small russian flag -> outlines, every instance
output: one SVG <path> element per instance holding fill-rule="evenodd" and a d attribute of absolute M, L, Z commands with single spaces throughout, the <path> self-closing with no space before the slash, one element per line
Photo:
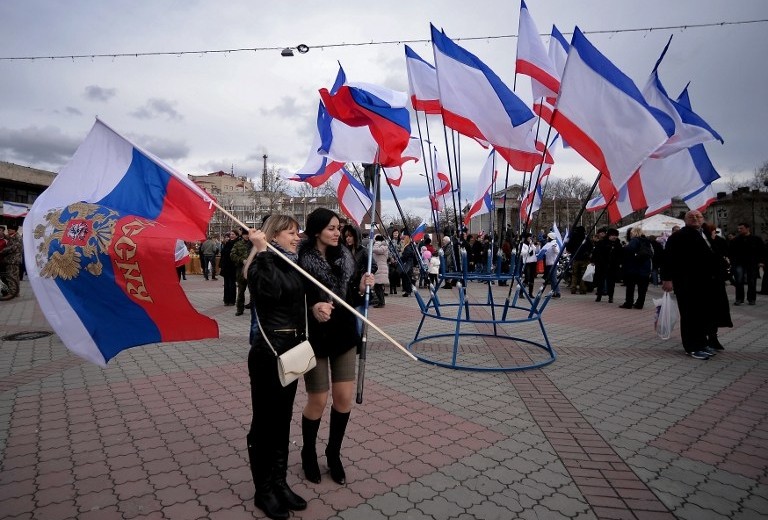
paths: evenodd
<path fill-rule="evenodd" d="M 411 236 L 413 242 L 416 243 L 420 242 L 424 237 L 426 233 L 426 225 L 427 227 L 426 221 L 423 220 L 421 224 L 415 229 Z"/>

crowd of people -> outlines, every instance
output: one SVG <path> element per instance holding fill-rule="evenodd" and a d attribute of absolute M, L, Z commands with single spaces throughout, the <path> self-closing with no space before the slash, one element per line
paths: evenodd
<path fill-rule="evenodd" d="M 0 272 L 2 275 L 2 284 L 1 288 L 0 301 L 5 301 L 10 300 L 19 296 L 20 290 L 19 284 L 24 271 L 23 260 L 23 248 L 21 237 L 18 232 L 18 225 L 14 224 L 6 225 L 5 230 L 0 230 Z"/>

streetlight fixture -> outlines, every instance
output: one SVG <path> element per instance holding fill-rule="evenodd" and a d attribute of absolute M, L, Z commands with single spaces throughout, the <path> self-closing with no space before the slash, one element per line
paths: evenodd
<path fill-rule="evenodd" d="M 295 47 L 296 51 L 302 54 L 306 54 L 310 49 L 308 45 L 304 44 L 300 44 Z M 293 57 L 294 55 L 293 48 L 287 47 L 281 50 L 281 56 L 286 57 Z"/>

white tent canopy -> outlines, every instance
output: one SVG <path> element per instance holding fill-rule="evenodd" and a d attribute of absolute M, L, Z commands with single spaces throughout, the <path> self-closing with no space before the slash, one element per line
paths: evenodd
<path fill-rule="evenodd" d="M 628 230 L 634 227 L 640 226 L 643 230 L 643 234 L 647 236 L 653 235 L 658 236 L 664 234 L 668 235 L 672 233 L 672 227 L 677 226 L 682 227 L 686 224 L 683 220 L 661 214 L 656 214 L 647 218 L 631 224 L 622 227 L 618 229 L 620 238 L 624 238 Z"/>

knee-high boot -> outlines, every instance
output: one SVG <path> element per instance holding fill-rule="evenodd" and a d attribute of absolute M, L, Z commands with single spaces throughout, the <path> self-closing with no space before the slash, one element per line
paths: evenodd
<path fill-rule="evenodd" d="M 249 434 L 247 437 L 247 443 L 250 466 L 256 490 L 254 500 L 255 506 L 263 511 L 270 519 L 277 520 L 284 520 L 289 518 L 290 514 L 288 509 L 278 498 L 273 488 L 272 477 L 272 465 L 271 454 L 264 454 L 265 446 L 256 446 L 252 436 Z"/>
<path fill-rule="evenodd" d="M 321 479 L 319 466 L 317 461 L 316 446 L 316 441 L 321 419 L 311 420 L 302 415 L 302 428 L 303 446 L 301 452 L 302 466 L 306 479 L 314 483 L 320 483 Z"/>
<path fill-rule="evenodd" d="M 342 442 L 344 437 L 350 414 L 349 412 L 345 413 L 338 412 L 331 406 L 329 440 L 328 445 L 325 451 L 327 461 L 332 479 L 340 485 L 344 485 L 346 481 L 346 477 L 344 469 L 340 459 L 340 451 Z"/>
<path fill-rule="evenodd" d="M 287 475 L 288 445 L 277 449 L 274 455 L 274 460 L 272 482 L 274 493 L 283 505 L 287 506 L 289 510 L 303 510 L 307 508 L 307 501 L 292 491 L 288 485 L 286 479 Z"/>

